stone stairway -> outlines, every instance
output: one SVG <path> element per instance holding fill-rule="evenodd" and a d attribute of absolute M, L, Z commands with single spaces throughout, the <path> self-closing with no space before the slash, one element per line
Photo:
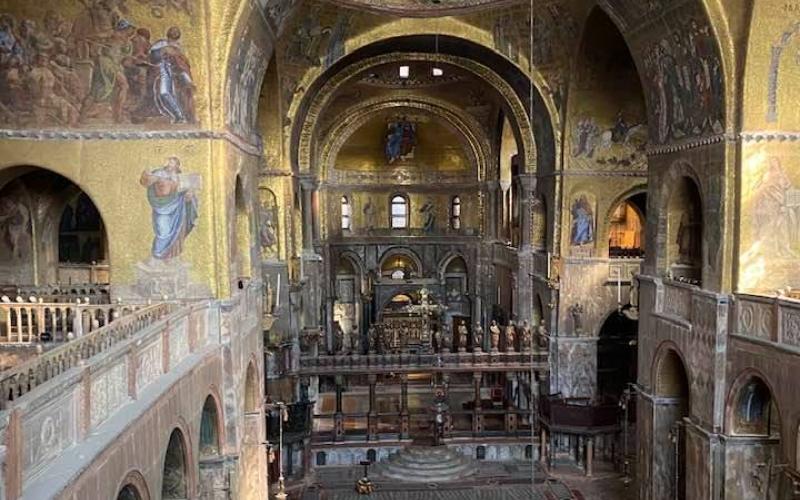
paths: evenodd
<path fill-rule="evenodd" d="M 403 482 L 426 483 L 447 483 L 471 477 L 477 472 L 478 466 L 476 462 L 446 447 L 410 446 L 392 455 L 388 459 L 373 466 L 372 473 L 386 479 Z"/>

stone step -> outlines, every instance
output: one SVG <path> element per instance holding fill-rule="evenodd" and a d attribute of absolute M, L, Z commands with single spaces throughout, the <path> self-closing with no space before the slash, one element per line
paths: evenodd
<path fill-rule="evenodd" d="M 435 462 L 419 461 L 412 457 L 401 455 L 399 456 L 390 457 L 385 463 L 390 464 L 395 466 L 428 469 L 433 469 L 446 468 L 452 465 L 469 463 L 465 457 L 455 457 L 445 460 L 440 460 Z"/>
<path fill-rule="evenodd" d="M 403 482 L 437 483 L 457 481 L 474 475 L 478 469 L 478 465 L 473 460 L 445 447 L 424 447 L 412 446 L 393 454 L 386 460 L 375 465 L 374 472 L 382 477 Z"/>
<path fill-rule="evenodd" d="M 430 447 L 426 448 L 418 447 L 408 447 L 394 454 L 412 457 L 421 462 L 438 462 L 442 460 L 449 460 L 457 457 L 461 457 L 460 453 L 455 452 L 448 448 L 444 447 Z"/>
<path fill-rule="evenodd" d="M 472 466 L 472 464 L 461 461 L 457 462 L 450 462 L 439 464 L 419 464 L 411 462 L 404 461 L 400 462 L 385 462 L 385 469 L 404 470 L 411 472 L 420 472 L 425 473 L 429 472 L 434 473 L 445 472 L 463 468 L 468 468 Z"/>

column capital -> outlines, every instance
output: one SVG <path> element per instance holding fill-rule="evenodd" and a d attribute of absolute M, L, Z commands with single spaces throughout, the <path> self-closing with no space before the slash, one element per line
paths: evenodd
<path fill-rule="evenodd" d="M 305 174 L 297 177 L 302 188 L 306 190 L 313 190 L 317 189 L 320 185 L 319 180 L 314 176 L 310 174 Z"/>

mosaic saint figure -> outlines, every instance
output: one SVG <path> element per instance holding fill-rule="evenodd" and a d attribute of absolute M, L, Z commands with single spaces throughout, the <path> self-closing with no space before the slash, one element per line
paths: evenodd
<path fill-rule="evenodd" d="M 194 123 L 195 115 L 193 96 L 195 86 L 192 77 L 190 64 L 180 44 L 181 32 L 179 28 L 173 26 L 167 30 L 166 38 L 159 40 L 150 47 L 150 61 L 156 67 L 158 72 L 154 88 L 156 88 L 155 103 L 159 113 L 171 119 L 172 123 Z"/>
<path fill-rule="evenodd" d="M 200 187 L 200 175 L 187 175 L 181 173 L 181 161 L 176 157 L 169 157 L 166 165 L 143 173 L 140 180 L 141 185 L 147 188 L 147 196 L 152 209 L 152 219 L 153 229 L 155 234 L 151 253 L 154 258 L 163 260 L 175 258 L 181 253 L 184 240 L 195 226 L 198 215 L 198 204 L 196 192 Z"/>
<path fill-rule="evenodd" d="M 537 332 L 536 339 L 537 345 L 540 349 L 544 349 L 548 347 L 549 343 L 548 334 L 545 320 L 541 319 L 538 327 L 537 328 Z"/>
<path fill-rule="evenodd" d="M 274 212 L 273 207 L 262 207 L 261 208 L 262 223 L 260 227 L 259 233 L 261 245 L 263 248 L 268 249 L 274 247 L 277 242 L 277 237 L 273 219 L 274 219 Z"/>
<path fill-rule="evenodd" d="M 389 123 L 385 147 L 385 154 L 387 162 L 391 164 L 412 154 L 416 145 L 416 129 L 414 124 L 404 119 L 398 121 Z"/>
<path fill-rule="evenodd" d="M 769 165 L 754 191 L 753 198 L 753 212 L 752 223 L 754 243 L 763 242 L 776 242 L 772 251 L 779 257 L 798 257 L 793 248 L 798 239 L 798 225 L 800 225 L 800 203 L 788 194 L 794 190 L 793 185 L 781 165 L 780 160 L 776 157 L 769 159 Z"/>
<path fill-rule="evenodd" d="M 435 226 L 435 209 L 432 200 L 429 199 L 425 204 L 420 210 L 420 213 L 423 214 L 424 219 L 423 226 L 423 230 L 426 234 L 432 232 Z"/>
<path fill-rule="evenodd" d="M 29 223 L 30 219 L 29 212 L 23 204 L 12 199 L 6 196 L 0 202 L 0 235 L 2 235 L 3 240 L 11 251 L 12 259 L 22 259 L 25 248 L 22 243 L 24 236 L 28 233 L 30 225 Z"/>
<path fill-rule="evenodd" d="M 592 243 L 594 242 L 594 216 L 592 208 L 585 194 L 581 195 L 573 204 L 571 210 L 572 215 L 571 242 L 572 246 L 577 246 Z"/>
<path fill-rule="evenodd" d="M 364 219 L 363 217 L 365 227 L 367 231 L 372 231 L 376 226 L 376 211 L 374 206 L 372 202 L 372 198 L 369 197 L 362 210 Z"/>

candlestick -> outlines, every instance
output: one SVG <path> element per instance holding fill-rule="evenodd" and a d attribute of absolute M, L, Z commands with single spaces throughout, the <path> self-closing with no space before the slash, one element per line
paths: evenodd
<path fill-rule="evenodd" d="M 277 278 L 276 297 L 275 303 L 275 307 L 276 311 L 279 308 L 280 304 L 280 299 L 281 295 L 280 291 L 281 277 L 281 275 L 279 271 Z"/>
<path fill-rule="evenodd" d="M 547 252 L 547 271 L 546 275 L 547 279 L 550 279 L 551 275 L 551 253 L 549 252 Z"/>
<path fill-rule="evenodd" d="M 299 259 L 300 257 L 300 281 L 302 282 L 304 279 L 304 260 L 303 255 L 301 252 Z"/>

